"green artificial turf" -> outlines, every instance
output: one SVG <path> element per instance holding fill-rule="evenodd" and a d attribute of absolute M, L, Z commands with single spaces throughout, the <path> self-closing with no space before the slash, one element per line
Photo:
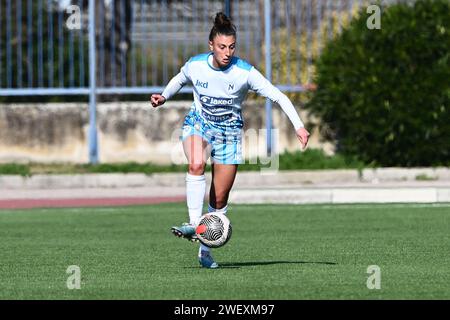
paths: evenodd
<path fill-rule="evenodd" d="M 187 217 L 185 204 L 163 204 L 159 205 L 112 208 L 91 208 L 12 210 L 0 210 L 0 299 L 431 299 L 450 299 L 450 205 L 230 205 L 229 216 L 233 226 L 233 236 L 226 246 L 212 251 L 221 268 L 216 270 L 201 269 L 196 258 L 198 245 L 175 237 L 169 231 L 171 226 L 185 221 Z M 381 289 L 367 289 L 367 267 L 376 264 L 381 269 Z M 69 275 L 66 271 L 70 265 L 80 266 L 81 275 L 81 289 L 68 290 L 66 283 Z"/>

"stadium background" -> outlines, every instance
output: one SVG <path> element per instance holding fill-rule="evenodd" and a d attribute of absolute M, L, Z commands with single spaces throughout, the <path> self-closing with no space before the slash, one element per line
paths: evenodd
<path fill-rule="evenodd" d="M 325 299 L 449 298 L 448 249 L 450 174 L 448 158 L 438 165 L 386 166 L 348 157 L 339 152 L 339 140 L 331 141 L 319 129 L 320 119 L 306 107 L 317 92 L 317 62 L 326 48 L 359 16 L 371 16 L 366 10 L 371 1 L 343 0 L 212 1 L 116 0 L 103 1 L 7 0 L 0 3 L 0 214 L 2 229 L 0 281 L 2 285 L 0 298 L 15 299 L 41 298 L 48 299 L 143 299 Z M 185 219 L 183 157 L 173 133 L 180 125 L 191 102 L 191 88 L 187 87 L 161 110 L 151 110 L 148 100 L 150 93 L 159 92 L 190 56 L 207 50 L 207 38 L 213 15 L 218 11 L 229 12 L 238 28 L 238 55 L 254 65 L 292 99 L 312 133 L 309 150 L 301 153 L 287 118 L 269 102 L 250 94 L 244 109 L 247 131 L 258 133 L 258 144 L 248 144 L 247 158 L 267 159 L 269 153 L 276 170 L 264 170 L 262 165 L 242 166 L 230 198 L 230 217 L 235 228 L 232 241 L 216 255 L 224 267 L 220 275 L 202 274 L 192 257 L 195 250 L 169 236 L 168 227 Z M 371 290 L 366 286 L 367 266 L 379 265 L 383 273 L 382 290 Z M 78 264 L 82 271 L 81 290 L 68 290 L 66 268 Z M 417 1 L 392 1 L 377 2 L 383 12 L 399 2 L 413 7 Z M 66 25 L 80 7 L 80 28 Z M 223 290 L 204 290 L 202 282 L 220 286 Z M 279 129 L 277 138 L 267 135 L 270 127 Z M 448 152 L 448 143 L 433 148 Z M 194 280 L 194 287 L 182 281 L 187 277 Z M 410 146 L 421 143 L 420 137 L 415 137 Z M 448 71 L 448 58 L 440 64 Z M 400 76 L 393 81 L 400 84 L 405 80 Z M 370 125 L 374 118 L 364 120 Z"/>
<path fill-rule="evenodd" d="M 87 1 L 71 1 L 80 8 L 81 28 L 70 30 L 66 25 L 73 11 L 66 11 L 70 1 L 7 1 L 2 6 L 2 60 L 0 82 L 0 94 L 3 102 L 25 102 L 3 105 L 0 117 L 2 132 L 0 161 L 77 162 L 119 162 L 130 161 L 167 163 L 171 161 L 170 150 L 179 147 L 167 128 L 178 126 L 190 104 L 190 95 L 181 95 L 182 103 L 169 104 L 158 113 L 148 109 L 146 102 L 149 94 L 159 92 L 190 56 L 207 51 L 207 39 L 213 13 L 219 11 L 229 11 L 239 31 L 239 45 L 237 53 L 259 69 L 281 89 L 295 99 L 303 118 L 308 118 L 302 110 L 300 93 L 313 88 L 314 62 L 327 39 L 334 37 L 356 12 L 364 5 L 365 1 L 276 1 L 268 5 L 261 1 L 102 1 L 95 2 L 95 44 L 89 45 L 89 30 L 93 30 L 93 21 L 89 19 Z M 272 126 L 281 130 L 280 152 L 296 150 L 296 141 L 288 131 L 287 118 L 275 109 L 273 118 L 270 103 L 251 95 L 249 105 L 244 109 L 248 128 L 259 130 Z M 333 151 L 333 144 L 321 142 L 319 134 L 313 134 L 311 148 L 322 148 L 330 155 Z M 170 122 L 155 132 L 155 124 L 160 122 L 160 117 Z M 248 157 L 260 156 L 263 150 L 249 150 Z M 95 75 L 95 81 L 89 81 L 90 71 Z M 87 98 L 91 91 L 96 91 L 96 97 Z M 184 88 L 181 92 L 191 92 L 191 88 Z M 268 24 L 271 32 L 264 33 Z M 175 106 L 182 110 L 174 112 Z"/>

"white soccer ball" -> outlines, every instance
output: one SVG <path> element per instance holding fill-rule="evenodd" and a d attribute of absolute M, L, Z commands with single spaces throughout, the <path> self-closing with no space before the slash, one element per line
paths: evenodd
<path fill-rule="evenodd" d="M 214 212 L 203 215 L 196 229 L 196 233 L 199 240 L 202 243 L 206 246 L 213 248 L 217 248 L 222 246 L 226 244 L 229 240 L 232 233 L 232 229 L 230 221 L 224 214 L 220 213 L 215 213 Z"/>

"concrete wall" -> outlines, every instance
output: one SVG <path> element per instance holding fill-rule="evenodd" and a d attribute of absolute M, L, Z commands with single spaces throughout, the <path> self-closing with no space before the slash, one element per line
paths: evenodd
<path fill-rule="evenodd" d="M 61 162 L 84 163 L 88 162 L 88 106 L 84 103 L 51 103 L 47 104 L 0 104 L 0 162 Z M 99 157 L 101 162 L 120 162 L 129 161 L 162 163 L 184 163 L 185 159 L 179 140 L 180 128 L 191 103 L 190 101 L 172 101 L 157 109 L 151 108 L 148 102 L 98 103 Z M 245 120 L 243 153 L 246 158 L 264 157 L 265 147 L 265 132 L 259 130 L 265 128 L 265 115 L 263 103 L 249 102 L 243 106 L 243 116 Z M 278 128 L 278 150 L 298 150 L 300 146 L 292 126 L 287 118 L 278 106 L 274 105 L 273 119 L 275 128 Z M 321 144 L 318 134 L 313 132 L 309 148 L 322 148 L 329 154 L 333 152 L 333 146 L 329 144 Z M 304 112 L 300 112 L 302 119 L 306 122 L 311 121 Z"/>

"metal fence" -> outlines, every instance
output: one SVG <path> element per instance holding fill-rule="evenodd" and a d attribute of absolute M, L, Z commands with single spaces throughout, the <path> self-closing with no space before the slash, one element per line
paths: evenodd
<path fill-rule="evenodd" d="M 100 0 L 1 0 L 0 5 L 0 96 L 53 95 L 90 95 L 90 108 L 89 154 L 91 163 L 97 162 L 96 96 L 100 94 L 148 94 L 162 91 L 169 80 L 192 55 L 208 51 L 207 40 L 215 12 L 224 11 L 231 16 L 238 30 L 237 55 L 259 68 L 280 89 L 287 92 L 302 92 L 313 80 L 314 62 L 326 40 L 336 34 L 358 9 L 369 2 L 365 0 L 203 0 Z M 271 127 L 271 104 L 266 102 L 267 128 Z M 180 92 L 191 92 L 192 87 L 185 87 Z M 269 134 L 267 146 L 271 146 Z"/>

